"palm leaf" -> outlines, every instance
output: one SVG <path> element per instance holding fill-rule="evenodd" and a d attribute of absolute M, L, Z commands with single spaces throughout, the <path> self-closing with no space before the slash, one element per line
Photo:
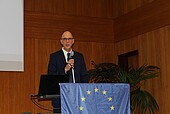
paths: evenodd
<path fill-rule="evenodd" d="M 103 63 L 95 64 L 93 61 L 94 68 L 96 69 L 92 69 L 88 71 L 88 72 L 90 76 L 90 82 L 97 82 L 95 83 L 102 82 L 119 82 L 117 75 L 117 72 L 116 72 L 118 68 L 118 65 L 111 63 Z"/>
<path fill-rule="evenodd" d="M 138 92 L 131 93 L 131 102 L 133 109 L 134 112 L 137 107 L 142 113 L 143 114 L 147 112 L 149 112 L 149 114 L 154 114 L 155 109 L 157 112 L 159 109 L 159 107 L 156 101 L 152 95 L 148 92 L 143 90 L 138 90 Z"/>
<path fill-rule="evenodd" d="M 131 78 L 132 82 L 131 83 L 132 85 L 136 85 L 142 81 L 145 80 L 150 79 L 156 77 L 157 77 L 157 76 L 159 72 L 159 68 L 157 66 L 145 65 L 140 66 L 142 67 L 136 68 L 130 68 L 129 71 L 129 77 Z"/>

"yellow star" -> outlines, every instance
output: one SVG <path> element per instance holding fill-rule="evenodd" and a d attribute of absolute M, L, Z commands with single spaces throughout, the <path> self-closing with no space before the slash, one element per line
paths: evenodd
<path fill-rule="evenodd" d="M 102 95 L 106 95 L 106 90 L 105 90 L 101 92 L 104 94 Z"/>
<path fill-rule="evenodd" d="M 110 97 L 109 96 L 108 101 L 112 101 L 112 98 Z"/>
<path fill-rule="evenodd" d="M 85 101 L 85 97 L 82 97 L 81 100 L 84 101 Z"/>
<path fill-rule="evenodd" d="M 95 92 L 98 92 L 100 90 L 97 88 L 95 88 Z"/>
<path fill-rule="evenodd" d="M 89 91 L 88 89 L 87 94 L 90 95 L 91 93 L 90 89 Z"/>
<path fill-rule="evenodd" d="M 81 107 L 80 105 L 79 110 L 82 111 L 83 109 L 82 105 Z"/>
<path fill-rule="evenodd" d="M 112 111 L 113 109 L 114 111 L 115 107 L 113 105 L 110 107 Z"/>

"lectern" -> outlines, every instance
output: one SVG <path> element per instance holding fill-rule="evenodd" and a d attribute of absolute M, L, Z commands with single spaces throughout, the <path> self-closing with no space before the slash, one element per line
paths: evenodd
<path fill-rule="evenodd" d="M 129 84 L 121 83 L 95 83 L 91 84 L 87 83 L 61 83 L 60 86 L 61 107 L 61 110 L 62 114 L 130 114 L 130 88 Z"/>

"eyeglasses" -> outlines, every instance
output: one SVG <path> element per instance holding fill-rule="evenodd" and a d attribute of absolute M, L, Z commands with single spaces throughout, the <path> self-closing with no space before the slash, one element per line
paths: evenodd
<path fill-rule="evenodd" d="M 74 39 L 75 38 L 61 38 L 61 40 L 66 41 L 66 40 L 70 41 Z"/>

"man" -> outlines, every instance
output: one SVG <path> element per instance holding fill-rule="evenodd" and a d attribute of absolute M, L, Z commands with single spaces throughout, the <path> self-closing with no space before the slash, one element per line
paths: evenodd
<path fill-rule="evenodd" d="M 48 66 L 48 74 L 55 75 L 69 75 L 69 82 L 79 83 L 83 83 L 88 82 L 88 76 L 85 63 L 84 60 L 84 58 L 82 54 L 72 50 L 72 47 L 74 43 L 75 39 L 73 37 L 72 33 L 69 31 L 65 31 L 62 35 L 60 41 L 62 45 L 62 49 L 56 52 L 51 54 L 50 56 L 50 60 Z M 55 107 L 60 107 L 60 101 L 58 98 L 58 103 L 56 99 L 52 100 L 54 108 L 55 109 Z M 53 111 L 55 112 L 55 110 Z"/>

